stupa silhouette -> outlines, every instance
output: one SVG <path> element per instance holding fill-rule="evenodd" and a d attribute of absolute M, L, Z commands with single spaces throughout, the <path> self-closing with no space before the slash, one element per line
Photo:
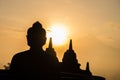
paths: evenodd
<path fill-rule="evenodd" d="M 72 38 L 70 41 L 69 48 L 64 54 L 62 61 L 63 69 L 64 71 L 71 72 L 79 72 L 80 68 L 79 70 L 80 64 L 79 65 L 78 60 L 76 58 L 76 54 L 73 49 L 72 46 Z"/>
<path fill-rule="evenodd" d="M 86 63 L 86 70 L 82 70 L 80 67 L 81 64 L 78 63 L 78 59 L 77 61 L 75 50 L 74 52 L 72 44 L 72 39 L 70 39 L 69 48 L 64 54 L 62 61 L 61 63 L 60 61 L 60 69 L 61 67 L 60 71 L 60 75 L 59 79 L 62 80 L 105 80 L 105 78 L 104 77 L 92 75 L 92 74 L 89 67 L 89 62 Z M 48 53 L 54 56 L 56 56 L 54 49 L 52 46 L 53 46 L 52 42 L 52 38 L 50 38 L 49 44 L 49 48 L 46 49 L 46 51 L 50 52 Z M 49 53 L 52 52 L 53 50 L 54 54 Z"/>

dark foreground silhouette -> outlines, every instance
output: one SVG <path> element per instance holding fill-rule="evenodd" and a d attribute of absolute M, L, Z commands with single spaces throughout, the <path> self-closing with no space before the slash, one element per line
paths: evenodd
<path fill-rule="evenodd" d="M 50 38 L 50 40 L 48 48 L 44 51 L 43 48 L 42 48 L 46 41 L 46 32 L 44 28 L 42 28 L 42 26 L 39 22 L 35 22 L 32 26 L 32 27 L 29 28 L 27 32 L 27 38 L 28 46 L 30 46 L 30 49 L 26 51 L 18 53 L 14 55 L 11 62 L 10 69 L 8 70 L 0 70 L 0 80 L 30 80 L 28 79 L 37 80 L 105 80 L 105 78 L 98 76 L 93 76 L 89 68 L 89 64 L 87 61 L 86 70 L 84 70 L 80 69 L 80 65 L 77 60 L 76 55 L 72 47 L 72 40 L 70 40 L 69 49 L 65 52 L 63 57 L 62 62 L 59 62 L 57 57 L 56 56 L 56 52 L 55 52 L 53 47 L 52 46 L 52 38 Z"/>

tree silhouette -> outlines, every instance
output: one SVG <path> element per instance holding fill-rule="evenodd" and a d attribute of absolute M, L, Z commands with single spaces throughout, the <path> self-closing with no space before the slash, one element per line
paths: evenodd
<path fill-rule="evenodd" d="M 5 70 L 9 70 L 10 68 L 10 63 L 5 64 L 7 65 L 3 65 L 3 66 Z"/>

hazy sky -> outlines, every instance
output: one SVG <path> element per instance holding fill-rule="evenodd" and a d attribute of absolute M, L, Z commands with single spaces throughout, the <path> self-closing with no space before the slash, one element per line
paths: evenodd
<path fill-rule="evenodd" d="M 0 68 L 3 68 L 3 65 L 10 61 L 13 55 L 17 53 L 25 50 L 29 48 L 26 44 L 26 32 L 28 28 L 32 26 L 32 24 L 36 21 L 40 21 L 43 25 L 46 30 L 48 30 L 51 25 L 59 24 L 63 25 L 68 29 L 69 33 L 69 35 L 67 39 L 73 38 L 73 47 L 77 55 L 77 60 L 78 58 L 79 63 L 81 63 L 81 69 L 85 69 L 86 62 L 89 61 L 90 63 L 91 72 L 96 75 L 98 75 L 103 76 L 107 78 L 107 80 L 120 80 L 120 76 L 119 78 L 120 72 L 120 67 L 119 69 L 120 63 L 120 11 L 120 0 L 0 0 Z M 63 54 L 68 48 L 69 40 L 68 41 L 68 43 L 64 45 L 55 47 L 55 50 L 60 61 L 61 61 Z M 47 47 L 47 43 L 44 47 L 45 48 Z"/>

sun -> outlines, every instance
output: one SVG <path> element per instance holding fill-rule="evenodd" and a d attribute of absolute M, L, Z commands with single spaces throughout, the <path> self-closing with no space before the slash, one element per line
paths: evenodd
<path fill-rule="evenodd" d="M 67 42 L 68 32 L 66 28 L 64 27 L 66 26 L 60 25 L 53 25 L 55 26 L 51 26 L 47 33 L 47 38 L 50 39 L 48 38 L 52 37 L 53 45 L 57 46 L 62 45 L 63 45 Z"/>

